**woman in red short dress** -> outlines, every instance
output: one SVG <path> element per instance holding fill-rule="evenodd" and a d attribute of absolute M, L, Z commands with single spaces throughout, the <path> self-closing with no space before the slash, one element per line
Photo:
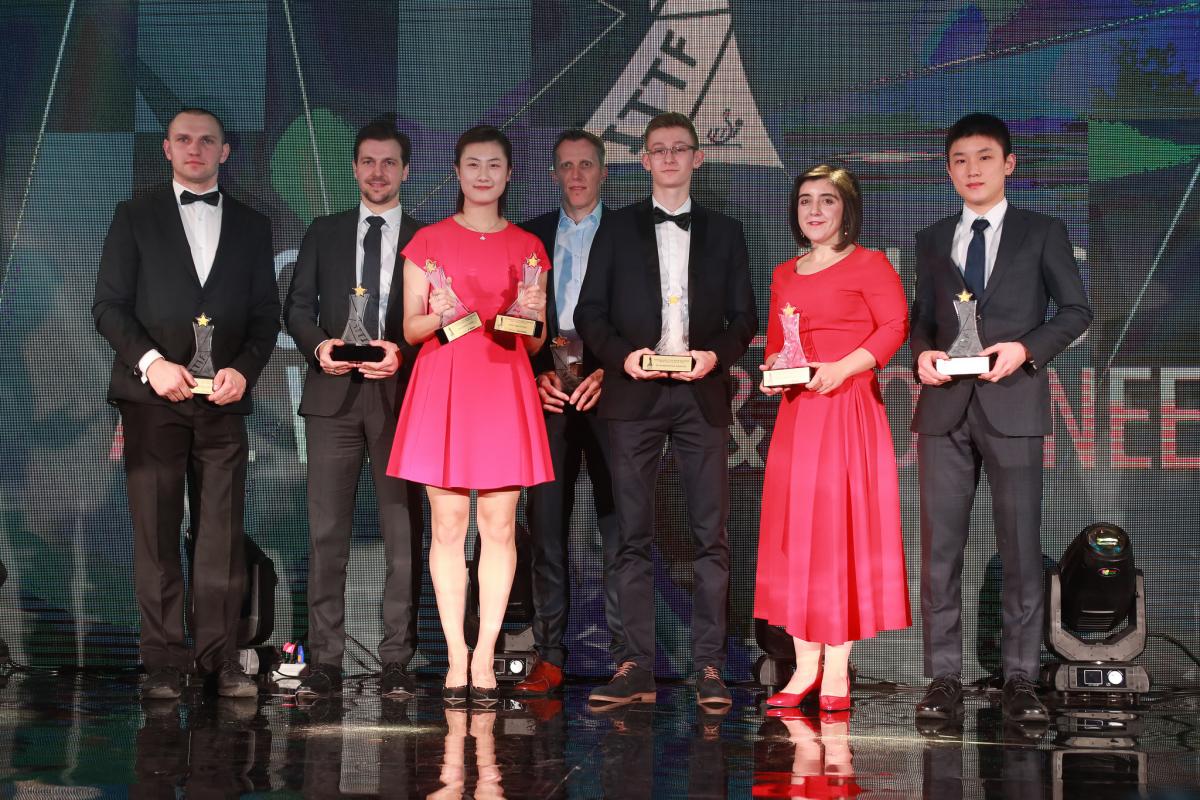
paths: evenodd
<path fill-rule="evenodd" d="M 518 298 L 523 308 L 543 316 L 546 302 L 545 285 L 550 262 L 539 240 L 502 217 L 511 169 L 511 144 L 502 132 L 487 125 L 466 131 L 457 142 L 455 168 L 460 185 L 459 210 L 454 216 L 419 230 L 404 250 L 404 335 L 411 344 L 421 343 L 400 416 L 387 473 L 426 485 L 432 511 L 429 565 L 450 662 L 443 693 L 448 702 L 496 703 L 493 656 L 515 570 L 515 517 L 520 488 L 552 480 L 553 475 L 541 407 L 527 354 L 541 347 L 545 335 L 524 336 L 493 330 L 493 320 Z M 476 522 L 482 542 L 479 570 L 479 633 L 473 656 L 469 656 L 463 628 L 468 579 L 463 547 L 469 523 L 471 490 L 478 490 Z M 444 344 L 435 335 L 442 326 L 441 314 L 463 306 L 479 314 L 484 326 Z M 425 275 L 428 263 L 439 265 L 450 280 L 449 288 L 435 289 Z M 518 287 L 526 264 L 542 267 L 537 282 Z"/>
<path fill-rule="evenodd" d="M 799 316 L 800 342 L 809 361 L 818 366 L 809 384 L 782 389 L 762 387 L 763 392 L 782 396 L 766 464 L 762 502 L 754 616 L 784 628 L 794 639 L 798 667 L 787 685 L 767 703 L 777 707 L 798 706 L 819 684 L 820 706 L 829 712 L 850 708 L 848 662 L 852 641 L 911 625 L 901 529 L 898 480 L 890 429 L 875 374 L 899 349 L 907 337 L 907 303 L 900 279 L 883 253 L 856 245 L 863 213 L 858 181 L 849 171 L 820 165 L 797 178 L 790 198 L 791 226 L 798 244 L 811 250 L 776 267 L 771 284 L 765 369 L 772 367 L 784 344 L 780 312 Z"/>

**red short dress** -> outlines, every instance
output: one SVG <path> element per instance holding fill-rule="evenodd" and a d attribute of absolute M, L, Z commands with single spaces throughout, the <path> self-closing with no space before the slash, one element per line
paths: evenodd
<path fill-rule="evenodd" d="M 420 266 L 433 259 L 444 268 L 454 291 L 468 310 L 478 312 L 485 325 L 443 346 L 433 335 L 420 348 L 402 407 L 387 470 L 389 475 L 440 488 L 488 490 L 537 484 L 554 480 L 543 414 L 523 337 L 492 330 L 493 319 L 512 305 L 525 261 L 534 254 L 547 271 L 551 263 L 540 240 L 512 223 L 497 233 L 479 234 L 450 218 L 418 230 L 402 254 Z"/>

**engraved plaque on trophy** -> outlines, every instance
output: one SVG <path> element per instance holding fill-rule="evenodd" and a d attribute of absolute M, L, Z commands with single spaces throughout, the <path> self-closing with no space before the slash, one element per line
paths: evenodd
<path fill-rule="evenodd" d="M 663 312 L 665 333 L 654 348 L 655 354 L 644 354 L 641 358 L 642 370 L 662 372 L 690 372 L 695 366 L 694 358 L 690 354 L 688 342 L 688 318 L 687 305 L 681 301 L 680 295 L 668 295 Z"/>
<path fill-rule="evenodd" d="M 782 348 L 770 369 L 763 372 L 763 385 L 767 387 L 803 386 L 811 381 L 815 371 L 808 361 L 801 339 L 801 325 L 804 315 L 796 313 L 796 309 L 789 303 L 781 310 L 779 317 L 782 327 L 784 343 Z"/>
<path fill-rule="evenodd" d="M 504 314 L 496 315 L 493 326 L 494 330 L 535 337 L 540 336 L 543 328 L 543 322 L 537 318 L 537 312 L 522 307 L 519 300 L 515 300 Z M 536 285 L 541 273 L 541 263 L 535 254 L 530 254 L 522 266 L 522 280 L 518 286 L 518 293 L 521 286 L 528 287 Z"/>
<path fill-rule="evenodd" d="M 436 333 L 438 340 L 443 344 L 447 344 L 481 327 L 482 322 L 477 312 L 468 310 L 453 292 L 450 281 L 442 266 L 431 259 L 427 259 L 423 268 L 428 282 L 434 289 L 448 291 L 453 298 L 454 304 L 451 308 L 441 314 L 440 326 Z"/>
<path fill-rule="evenodd" d="M 964 290 L 954 302 L 960 330 L 947 352 L 949 359 L 937 359 L 935 363 L 937 372 L 949 376 L 977 375 L 990 371 L 995 357 L 978 355 L 983 348 L 979 336 L 976 321 L 976 302 L 968 291 Z"/>
<path fill-rule="evenodd" d="M 202 311 L 201 315 L 193 320 L 193 328 L 195 343 L 195 353 L 186 368 L 196 381 L 196 386 L 191 389 L 193 395 L 209 395 L 213 393 L 213 381 L 215 374 L 212 358 L 212 340 L 214 332 L 214 327 L 210 318 Z"/>
<path fill-rule="evenodd" d="M 384 348 L 370 344 L 371 337 L 364 324 L 364 314 L 371 295 L 360 285 L 350 292 L 349 299 L 349 310 L 347 322 L 341 337 L 345 344 L 332 347 L 329 355 L 333 360 L 356 363 L 372 363 L 381 361 L 386 355 Z"/>
<path fill-rule="evenodd" d="M 558 336 L 551 343 L 551 352 L 555 372 L 559 379 L 565 392 L 570 395 L 581 384 L 583 377 L 581 372 L 582 362 L 570 360 L 570 342 L 566 337 Z"/>

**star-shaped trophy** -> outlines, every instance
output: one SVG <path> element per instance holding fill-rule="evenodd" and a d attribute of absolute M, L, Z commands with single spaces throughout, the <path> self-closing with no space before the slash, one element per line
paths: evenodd
<path fill-rule="evenodd" d="M 386 355 L 384 348 L 370 344 L 372 337 L 364 324 L 364 318 L 371 295 L 361 284 L 351 290 L 349 297 L 348 318 L 341 338 L 345 344 L 335 346 L 331 349 L 330 356 L 333 360 L 354 363 L 372 363 L 381 361 Z"/>
<path fill-rule="evenodd" d="M 520 335 L 536 337 L 541 335 L 543 324 L 537 312 L 523 307 L 518 299 L 502 314 L 496 316 L 493 327 L 497 331 L 503 331 Z M 522 278 L 517 287 L 516 293 L 519 297 L 520 288 L 536 285 L 541 272 L 541 262 L 535 253 L 531 253 L 525 260 L 522 266 Z"/>
<path fill-rule="evenodd" d="M 802 341 L 802 321 L 807 319 L 790 302 L 780 310 L 779 316 L 784 340 L 782 348 L 770 369 L 763 372 L 763 385 L 767 387 L 778 387 L 804 385 L 812 380 L 814 370 L 807 358 Z M 804 332 L 808 333 L 806 324 Z"/>
<path fill-rule="evenodd" d="M 195 352 L 193 357 L 186 368 L 196 381 L 196 386 L 191 389 L 193 395 L 210 395 L 213 391 L 213 381 L 215 374 L 212 358 L 212 342 L 214 331 L 213 320 L 202 311 L 200 315 L 194 319 L 192 324 L 195 343 Z"/>
<path fill-rule="evenodd" d="M 947 351 L 948 359 L 936 359 L 935 366 L 938 372 L 948 376 L 978 375 L 990 371 L 995 357 L 980 355 L 980 351 L 984 349 L 978 332 L 976 310 L 976 302 L 970 292 L 965 289 L 956 296 L 954 303 L 959 326 L 958 334 Z"/>

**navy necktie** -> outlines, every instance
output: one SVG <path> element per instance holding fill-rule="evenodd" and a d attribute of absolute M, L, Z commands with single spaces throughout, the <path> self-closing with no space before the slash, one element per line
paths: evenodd
<path fill-rule="evenodd" d="M 982 295 L 985 287 L 986 261 L 986 249 L 984 231 L 989 225 L 987 218 L 979 217 L 972 224 L 973 235 L 968 247 L 964 272 L 964 279 L 967 290 L 977 299 Z"/>
<path fill-rule="evenodd" d="M 369 296 L 363 322 L 369 334 L 373 336 L 379 336 L 379 307 L 382 230 L 385 220 L 378 216 L 371 216 L 366 218 L 369 227 L 363 239 L 364 256 L 362 267 L 362 284 Z"/>

